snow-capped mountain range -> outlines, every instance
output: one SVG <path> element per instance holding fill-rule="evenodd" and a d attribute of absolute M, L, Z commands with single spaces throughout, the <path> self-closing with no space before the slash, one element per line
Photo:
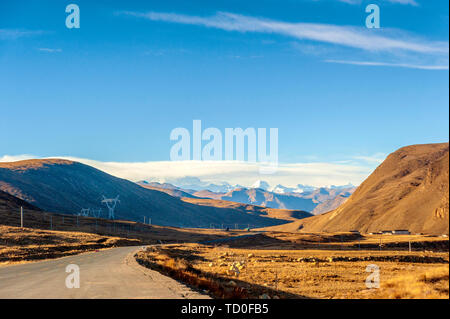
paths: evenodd
<path fill-rule="evenodd" d="M 266 181 L 262 180 L 258 180 L 249 187 L 247 187 L 237 184 L 232 185 L 227 182 L 223 182 L 213 183 L 204 181 L 197 177 L 187 176 L 187 177 L 168 179 L 151 179 L 138 182 L 144 184 L 154 182 L 162 184 L 166 183 L 185 190 L 202 191 L 210 191 L 216 193 L 226 193 L 238 188 L 253 189 L 260 189 L 278 194 L 299 193 L 306 193 L 315 191 L 320 188 L 314 186 L 299 184 L 295 187 L 289 187 L 279 184 L 272 186 Z M 334 189 L 341 189 L 354 188 L 355 186 L 350 183 L 348 184 L 339 186 L 333 185 L 327 186 L 323 186 L 323 188 Z"/>
<path fill-rule="evenodd" d="M 258 180 L 250 187 L 253 188 L 258 188 L 267 191 L 279 194 L 292 193 L 301 193 L 313 191 L 318 188 L 316 187 L 307 185 L 299 184 L 295 187 L 287 187 L 280 184 L 278 184 L 275 186 L 270 186 L 270 184 L 265 181 Z"/>
<path fill-rule="evenodd" d="M 180 179 L 143 181 L 137 183 L 144 186 L 162 190 L 175 197 L 206 198 L 218 200 L 222 200 L 280 209 L 301 210 L 316 214 L 320 214 L 336 208 L 344 202 L 354 192 L 355 188 L 352 184 L 338 186 L 316 187 L 307 185 L 299 184 L 295 187 L 286 187 L 280 184 L 272 186 L 267 182 L 262 180 L 258 180 L 249 187 L 245 187 L 240 185 L 232 185 L 226 182 L 216 183 L 205 182 L 196 177 L 185 177 Z"/>
<path fill-rule="evenodd" d="M 219 193 L 225 193 L 230 191 L 236 188 L 240 188 L 244 186 L 236 184 L 237 185 L 232 185 L 226 182 L 212 183 L 203 181 L 197 177 L 186 176 L 188 177 L 169 179 L 161 178 L 151 179 L 143 181 L 137 183 L 150 183 L 171 184 L 174 186 L 187 190 L 199 191 L 208 190 L 212 192 Z"/>

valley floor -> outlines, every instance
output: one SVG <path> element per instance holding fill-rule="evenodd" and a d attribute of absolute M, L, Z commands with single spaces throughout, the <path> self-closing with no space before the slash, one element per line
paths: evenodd
<path fill-rule="evenodd" d="M 208 290 L 217 298 L 337 298 L 341 299 L 442 298 L 449 299 L 449 263 L 448 240 L 437 237 L 417 236 L 387 236 L 383 238 L 376 236 L 357 238 L 350 234 L 309 234 L 305 235 L 282 233 L 266 233 L 215 246 L 194 244 L 168 245 L 161 247 L 153 247 L 137 254 L 137 259 L 141 264 L 199 288 Z M 380 288 L 368 288 L 365 283 L 368 277 L 373 279 L 375 269 L 379 271 Z M 321 238 L 323 243 L 311 240 Z M 409 243 L 412 239 L 412 248 L 409 252 Z"/>
<path fill-rule="evenodd" d="M 0 266 L 4 265 L 30 262 L 40 260 L 53 259 L 71 255 L 76 255 L 81 253 L 117 247 L 173 243 L 200 242 L 214 240 L 222 240 L 230 237 L 242 235 L 242 231 L 231 231 L 227 232 L 219 230 L 189 229 L 145 225 L 124 221 L 115 221 L 114 227 L 108 224 L 97 223 L 99 225 L 84 224 L 86 218 L 80 218 L 78 227 L 69 225 L 66 220 L 64 225 L 56 223 L 56 216 L 52 228 L 57 230 L 0 225 Z M 131 225 L 130 232 L 123 229 Z M 43 227 L 39 224 L 34 224 L 33 227 Z"/>
<path fill-rule="evenodd" d="M 153 269 L 196 288 L 206 291 L 214 298 L 287 298 L 291 299 L 306 298 L 339 298 L 343 299 L 366 298 L 449 298 L 449 238 L 433 236 L 413 235 L 394 236 L 370 235 L 365 236 L 351 233 L 316 233 L 312 234 L 272 232 L 223 231 L 219 230 L 166 228 L 153 226 L 136 233 L 128 233 L 129 238 L 123 237 L 125 233 L 114 236 L 98 228 L 99 233 L 47 230 L 6 226 L 0 226 L 0 265 L 56 258 L 121 246 L 154 245 L 136 254 L 135 258 L 141 266 Z M 375 270 L 379 270 L 380 288 L 369 289 L 366 285 L 366 279 L 373 278 Z"/>
<path fill-rule="evenodd" d="M 0 265 L 22 263 L 39 260 L 51 259 L 114 247 L 139 245 L 140 241 L 136 239 L 131 239 L 87 233 L 80 232 L 58 231 L 53 231 L 5 226 L 0 226 Z"/>

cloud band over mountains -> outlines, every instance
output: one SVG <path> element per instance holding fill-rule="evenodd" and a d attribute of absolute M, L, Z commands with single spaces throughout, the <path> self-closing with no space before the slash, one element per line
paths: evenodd
<path fill-rule="evenodd" d="M 225 181 L 231 184 L 237 184 L 250 187 L 256 180 L 263 179 L 273 185 L 282 184 L 286 186 L 293 187 L 300 183 L 314 186 L 343 185 L 350 183 L 359 185 L 383 159 L 378 158 L 364 157 L 355 157 L 348 161 L 340 162 L 280 163 L 275 174 L 259 174 L 259 163 L 254 163 L 231 161 L 162 161 L 140 162 L 105 162 L 80 158 L 63 156 L 47 157 L 48 158 L 60 158 L 79 162 L 94 167 L 112 175 L 134 181 L 157 179 L 167 179 L 194 176 L 206 181 L 216 183 Z M 29 155 L 7 156 L 0 157 L 0 162 L 8 162 L 21 160 L 34 159 L 39 157 Z"/>

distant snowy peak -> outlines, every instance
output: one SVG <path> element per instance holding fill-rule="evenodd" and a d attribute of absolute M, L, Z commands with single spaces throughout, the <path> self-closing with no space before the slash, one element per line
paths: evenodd
<path fill-rule="evenodd" d="M 298 184 L 296 188 L 296 193 L 311 192 L 317 189 L 317 187 L 312 186 L 308 185 Z"/>
<path fill-rule="evenodd" d="M 270 189 L 269 190 L 274 193 L 281 194 L 290 193 L 295 192 L 295 190 L 297 189 L 293 188 L 286 187 L 280 184 L 279 184 L 274 187 Z"/>
<path fill-rule="evenodd" d="M 270 189 L 270 184 L 265 181 L 259 180 L 255 182 L 251 187 L 252 188 L 257 188 L 261 189 L 266 190 L 266 191 Z"/>
<path fill-rule="evenodd" d="M 279 184 L 274 187 L 270 189 L 270 191 L 278 194 L 282 194 L 288 191 L 288 188 L 283 186 L 284 185 Z"/>
<path fill-rule="evenodd" d="M 348 185 L 338 185 L 340 186 L 332 185 L 328 187 L 331 189 L 341 189 L 352 188 L 356 187 L 351 183 L 346 184 Z"/>
<path fill-rule="evenodd" d="M 169 188 L 178 188 L 186 190 L 192 190 L 197 191 L 208 190 L 212 192 L 219 193 L 226 193 L 234 189 L 238 188 L 243 186 L 236 184 L 237 185 L 232 185 L 226 182 L 221 182 L 213 183 L 202 180 L 196 177 L 187 176 L 180 178 L 152 178 L 136 182 L 139 184 L 158 187 L 168 188 L 170 187 L 162 187 L 165 186 L 172 186 Z"/>
<path fill-rule="evenodd" d="M 192 177 L 188 176 L 188 177 L 179 178 L 171 180 L 170 182 L 180 188 L 196 190 L 196 191 L 207 190 L 218 193 L 225 193 L 235 188 L 235 187 L 230 184 L 226 182 L 221 182 L 213 183 L 201 180 L 197 177 Z"/>
<path fill-rule="evenodd" d="M 258 180 L 249 187 L 235 184 L 235 186 L 227 182 L 210 182 L 202 180 L 200 178 L 192 176 L 187 176 L 180 178 L 152 178 L 138 182 L 138 184 L 168 188 L 179 188 L 187 190 L 201 191 L 206 190 L 217 193 L 227 193 L 235 189 L 243 188 L 244 189 L 260 189 L 277 194 L 282 194 L 303 193 L 307 194 L 318 191 L 321 193 L 326 193 L 330 190 L 337 190 L 355 187 L 351 184 L 339 186 L 332 185 L 320 188 L 308 185 L 299 184 L 295 187 L 287 187 L 281 184 L 277 184 L 276 186 L 272 186 L 266 181 L 262 180 Z"/>
<path fill-rule="evenodd" d="M 281 194 L 298 193 L 311 192 L 317 189 L 316 187 L 299 184 L 297 187 L 287 187 L 280 184 L 279 184 L 274 187 L 267 189 L 270 191 L 274 193 Z"/>

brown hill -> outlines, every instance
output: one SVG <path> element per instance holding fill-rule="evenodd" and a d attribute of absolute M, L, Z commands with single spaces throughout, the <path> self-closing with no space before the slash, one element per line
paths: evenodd
<path fill-rule="evenodd" d="M 293 210 L 312 211 L 318 204 L 312 197 L 304 198 L 298 194 L 291 193 L 287 194 L 278 194 L 258 188 L 237 188 L 227 193 L 215 193 L 211 194 L 205 191 L 193 193 L 195 196 L 200 197 L 211 197 L 210 198 L 246 204 L 268 207 L 269 208 L 284 209 Z"/>
<path fill-rule="evenodd" d="M 261 206 L 241 203 L 224 200 L 219 199 L 225 193 L 214 193 L 207 190 L 196 192 L 194 193 L 199 196 L 203 194 L 206 197 L 197 197 L 180 188 L 174 186 L 170 184 L 148 183 L 138 182 L 138 185 L 148 189 L 157 190 L 178 198 L 185 202 L 191 203 L 196 205 L 223 208 L 229 208 L 241 211 L 246 213 L 250 213 L 277 219 L 293 221 L 314 215 L 306 211 L 298 210 L 279 209 L 273 208 L 268 208 Z"/>
<path fill-rule="evenodd" d="M 249 188 L 239 187 L 227 192 L 215 192 L 208 190 L 203 190 L 197 191 L 190 189 L 184 189 L 173 185 L 169 183 L 163 183 L 142 181 L 137 183 L 146 188 L 162 191 L 172 196 L 183 198 L 197 198 L 221 200 L 270 208 L 277 209 L 301 211 L 312 211 L 313 215 L 324 213 L 334 209 L 344 202 L 353 192 L 356 188 L 350 185 L 329 188 L 323 187 L 301 193 L 293 192 L 289 192 L 279 193 L 258 188 Z"/>
<path fill-rule="evenodd" d="M 157 190 L 146 189 L 132 182 L 112 176 L 94 168 L 80 163 L 56 159 L 47 159 L 45 160 L 32 160 L 7 163 L 0 163 L 0 190 L 26 201 L 48 212 L 75 214 L 80 212 L 81 208 L 103 209 L 102 217 L 106 216 L 107 209 L 101 203 L 103 195 L 109 198 L 120 196 L 120 202 L 116 209 L 116 219 L 143 221 L 143 217 L 150 218 L 154 224 L 167 226 L 202 227 L 212 224 L 238 224 L 242 228 L 248 224 L 260 227 L 283 224 L 287 222 L 279 219 L 269 218 L 262 213 L 248 212 L 237 209 L 205 206 L 192 204 Z"/>
<path fill-rule="evenodd" d="M 358 230 L 367 233 L 385 230 L 406 229 L 414 233 L 437 234 L 448 234 L 449 230 L 449 143 L 414 145 L 402 148 L 391 154 L 387 158 L 357 189 L 354 193 L 342 206 L 331 212 L 278 227 L 271 227 L 270 230 L 311 232 L 324 231 L 328 232 Z"/>
<path fill-rule="evenodd" d="M 27 202 L 20 199 L 11 195 L 0 190 L 0 214 L 1 212 L 12 211 L 17 211 L 22 207 L 29 210 L 40 211 L 40 209 L 32 205 Z"/>
<path fill-rule="evenodd" d="M 217 193 L 207 190 L 203 190 L 195 192 L 194 191 L 193 195 L 198 198 L 205 198 L 216 199 L 220 200 L 226 193 Z"/>
<path fill-rule="evenodd" d="M 195 198 L 195 196 L 190 194 L 181 189 L 175 187 L 167 188 L 151 185 L 149 184 L 139 183 L 137 184 L 145 188 L 163 192 L 171 196 L 177 197 L 180 198 L 186 197 L 187 198 Z"/>
<path fill-rule="evenodd" d="M 202 198 L 198 198 L 186 197 L 182 199 L 183 201 L 198 205 L 225 208 L 230 208 L 243 211 L 244 212 L 258 214 L 262 216 L 278 219 L 295 221 L 301 219 L 312 216 L 312 214 L 308 212 L 298 210 L 294 210 L 276 209 L 252 205 L 233 202 L 229 201 L 210 199 Z"/>
<path fill-rule="evenodd" d="M 338 199 L 333 201 L 340 196 L 349 197 L 354 190 L 353 187 L 326 188 L 322 187 L 311 191 L 300 193 L 278 193 L 272 192 L 259 188 L 237 188 L 226 193 L 215 193 L 208 191 L 200 191 L 192 193 L 195 197 L 209 198 L 260 206 L 277 209 L 295 210 L 312 212 L 315 215 L 337 208 L 339 204 L 343 202 Z"/>
<path fill-rule="evenodd" d="M 325 201 L 316 206 L 316 207 L 311 213 L 314 215 L 319 215 L 333 210 L 336 209 L 344 203 L 345 203 L 350 196 L 350 194 L 346 195 L 347 194 L 341 194 L 333 198 Z"/>

